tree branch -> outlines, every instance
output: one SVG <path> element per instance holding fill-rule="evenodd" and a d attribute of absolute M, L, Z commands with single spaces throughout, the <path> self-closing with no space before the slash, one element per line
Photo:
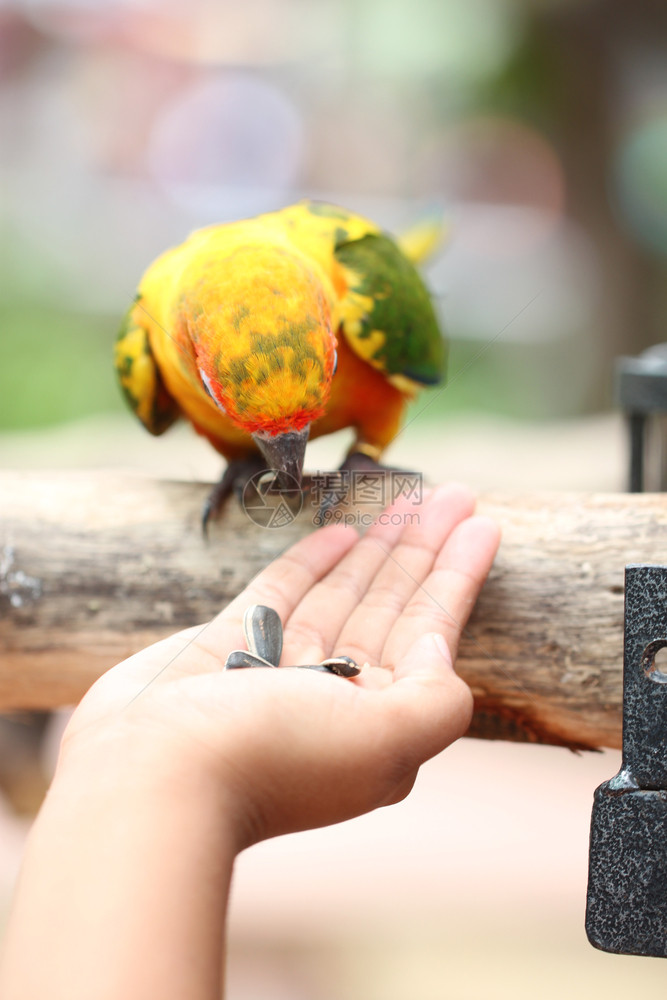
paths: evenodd
<path fill-rule="evenodd" d="M 311 509 L 285 528 L 273 530 L 259 528 L 231 503 L 205 543 L 199 529 L 199 512 L 207 487 L 201 484 L 162 481 L 112 473 L 1 473 L 0 478 L 0 710 L 48 708 L 74 703 L 103 671 L 143 646 L 174 631 L 211 618 L 284 548 L 313 528 Z M 621 739 L 623 600 L 624 566 L 630 562 L 658 562 L 667 550 L 667 497 L 659 495 L 484 495 L 478 509 L 500 521 L 504 543 L 461 644 L 457 669 L 474 690 L 477 712 L 469 735 L 567 745 L 573 748 L 620 747 Z"/>

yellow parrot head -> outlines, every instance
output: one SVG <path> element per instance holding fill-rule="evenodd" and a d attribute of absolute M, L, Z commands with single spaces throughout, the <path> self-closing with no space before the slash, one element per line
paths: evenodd
<path fill-rule="evenodd" d="M 236 427 L 252 436 L 270 467 L 287 472 L 300 483 L 309 425 L 325 412 L 336 362 L 336 339 L 331 324 L 330 308 L 321 281 L 300 257 L 281 247 L 249 245 L 240 247 L 225 258 L 224 267 L 215 267 L 215 275 L 202 273 L 188 325 L 202 384 L 211 399 Z"/>

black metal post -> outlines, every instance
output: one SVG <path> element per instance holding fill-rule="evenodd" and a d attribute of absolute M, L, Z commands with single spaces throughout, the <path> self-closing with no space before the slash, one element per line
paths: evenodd
<path fill-rule="evenodd" d="M 635 412 L 628 415 L 628 423 L 630 434 L 630 461 L 629 492 L 634 493 L 644 492 L 644 456 L 646 420 L 645 414 Z"/>

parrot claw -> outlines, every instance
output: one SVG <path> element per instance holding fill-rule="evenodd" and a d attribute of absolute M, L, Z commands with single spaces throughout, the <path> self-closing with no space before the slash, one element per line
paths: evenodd
<path fill-rule="evenodd" d="M 231 494 L 235 492 L 240 504 L 242 504 L 243 494 L 249 480 L 259 472 L 265 471 L 266 464 L 261 455 L 257 454 L 244 459 L 233 460 L 229 462 L 220 480 L 211 490 L 202 508 L 201 519 L 202 534 L 207 540 L 209 522 L 217 516 Z"/>

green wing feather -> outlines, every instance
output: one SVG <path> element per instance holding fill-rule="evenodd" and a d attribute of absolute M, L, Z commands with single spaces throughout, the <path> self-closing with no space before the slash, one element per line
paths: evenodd
<path fill-rule="evenodd" d="M 167 390 L 151 350 L 148 332 L 140 323 L 136 314 L 139 301 L 139 296 L 126 315 L 115 345 L 115 366 L 123 393 L 132 410 L 150 433 L 160 436 L 180 415 L 179 407 Z"/>
<path fill-rule="evenodd" d="M 431 385 L 444 381 L 446 368 L 446 345 L 427 288 L 416 269 L 390 237 L 382 233 L 366 235 L 359 239 L 342 243 L 335 248 L 335 257 L 342 266 L 349 287 L 341 303 L 341 321 L 344 334 L 355 352 L 402 387 L 404 382 Z"/>

